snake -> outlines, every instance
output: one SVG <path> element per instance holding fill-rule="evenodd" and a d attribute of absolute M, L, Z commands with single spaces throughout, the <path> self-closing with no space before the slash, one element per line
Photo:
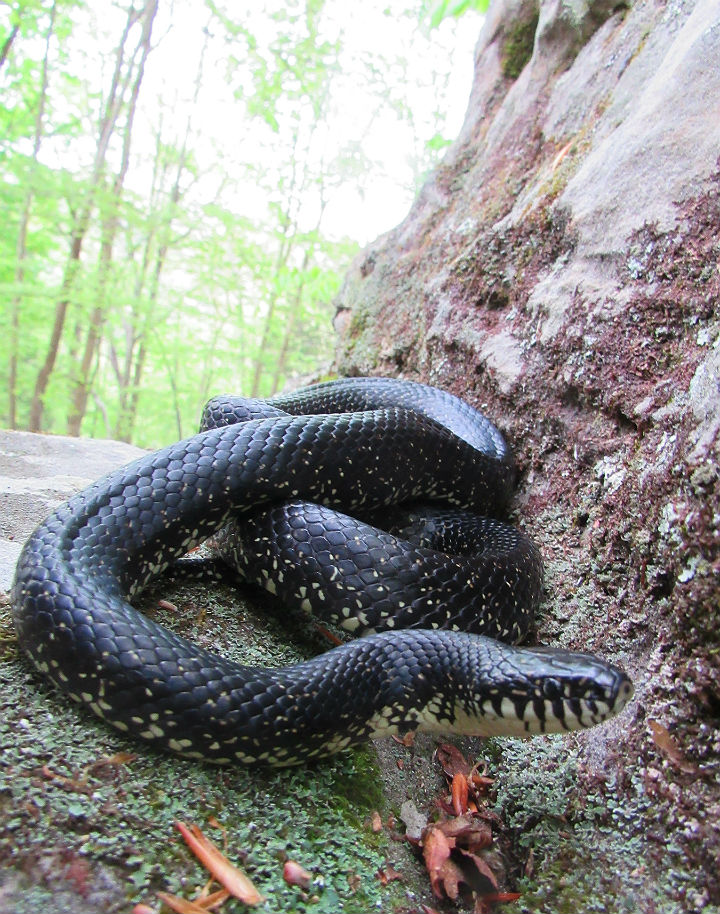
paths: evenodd
<path fill-rule="evenodd" d="M 435 733 L 526 736 L 587 728 L 617 714 L 632 696 L 632 682 L 621 669 L 590 653 L 519 645 L 530 627 L 543 583 L 539 551 L 528 537 L 503 521 L 515 482 L 514 460 L 502 434 L 490 420 L 454 394 L 415 382 L 385 378 L 353 378 L 322 382 L 266 401 L 219 396 L 206 405 L 200 433 L 145 455 L 97 481 L 55 509 L 32 533 L 19 556 L 12 593 L 13 618 L 19 644 L 43 678 L 122 732 L 182 756 L 219 764 L 291 765 L 311 761 L 374 738 L 420 730 Z M 227 559 L 282 600 L 322 615 L 357 637 L 309 659 L 279 669 L 242 665 L 195 645 L 132 606 L 139 593 L 196 546 L 216 536 Z M 377 525 L 396 511 L 402 515 L 390 531 Z"/>

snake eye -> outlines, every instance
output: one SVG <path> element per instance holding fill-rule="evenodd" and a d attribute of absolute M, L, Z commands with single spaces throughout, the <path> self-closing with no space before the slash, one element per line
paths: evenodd
<path fill-rule="evenodd" d="M 553 700 L 561 697 L 561 685 L 556 679 L 548 678 L 543 681 L 542 688 L 543 696 L 548 699 Z"/>

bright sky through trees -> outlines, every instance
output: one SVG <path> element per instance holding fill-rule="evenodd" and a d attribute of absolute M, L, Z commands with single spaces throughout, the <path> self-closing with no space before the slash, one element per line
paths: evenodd
<path fill-rule="evenodd" d="M 323 223 L 324 232 L 335 240 L 349 236 L 363 245 L 402 220 L 417 190 L 418 182 L 436 156 L 428 156 L 427 144 L 436 134 L 450 140 L 459 132 L 472 80 L 473 52 L 481 21 L 480 14 L 468 14 L 461 20 L 448 18 L 431 31 L 416 2 L 373 0 L 355 5 L 336 0 L 326 4 L 318 29 L 318 39 L 339 44 L 338 69 L 332 79 L 331 98 L 312 153 L 319 167 L 357 143 L 361 148 L 365 166 L 354 182 L 345 182 L 329 200 Z M 268 125 L 241 117 L 236 91 L 252 92 L 252 82 L 226 58 L 242 56 L 242 43 L 236 47 L 213 28 L 214 39 L 208 48 L 201 102 L 194 111 L 194 125 L 209 165 L 236 160 L 243 163 L 260 156 L 265 167 L 281 170 L 286 149 Z M 172 9 L 160 10 L 158 26 L 165 34 L 155 53 L 147 75 L 158 98 L 166 97 L 169 85 L 177 96 L 176 113 L 180 119 L 192 101 L 194 76 L 202 46 L 196 3 L 191 0 L 175 0 Z M 248 5 L 246 25 L 260 45 L 275 41 L 283 23 L 272 21 L 290 4 L 279 2 Z M 263 212 L 268 198 L 255 184 L 243 184 L 241 204 L 247 216 Z M 316 204 L 309 193 L 305 206 L 307 224 L 314 224 Z M 368 66 L 374 67 L 376 84 L 368 85 Z M 286 127 L 278 117 L 280 136 Z"/>
<path fill-rule="evenodd" d="M 246 5 L 223 0 L 96 0 L 16 0 L 0 5 L 0 187 L 5 224 L 0 243 L 0 380 L 8 392 L 0 422 L 10 427 L 117 437 L 152 446 L 193 432 L 203 398 L 224 390 L 266 396 L 301 377 L 325 371 L 332 358 L 332 301 L 348 263 L 361 246 L 402 220 L 422 180 L 460 127 L 472 78 L 472 49 L 481 25 L 477 13 L 430 28 L 420 2 L 346 4 L 343 0 L 273 0 Z"/>

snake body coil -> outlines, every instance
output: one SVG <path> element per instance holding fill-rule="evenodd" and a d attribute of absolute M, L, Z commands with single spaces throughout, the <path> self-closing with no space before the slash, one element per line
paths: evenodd
<path fill-rule="evenodd" d="M 488 420 L 457 398 L 421 385 L 375 378 L 319 384 L 293 397 L 245 405 L 241 416 L 233 400 L 211 401 L 203 418 L 208 430 L 138 460 L 98 481 L 52 513 L 33 533 L 20 556 L 13 593 L 14 618 L 19 640 L 38 670 L 109 723 L 186 756 L 221 763 L 263 761 L 282 766 L 332 752 L 365 739 L 415 728 L 480 734 L 549 732 L 592 725 L 619 711 L 633 691 L 624 673 L 590 655 L 540 648 L 522 650 L 476 634 L 447 630 L 456 627 L 454 581 L 461 577 L 476 597 L 476 613 L 461 610 L 462 624 L 514 641 L 526 631 L 539 590 L 539 558 L 528 540 L 501 527 L 483 576 L 455 556 L 411 582 L 401 569 L 381 580 L 367 558 L 387 536 L 370 526 L 370 546 L 335 517 L 323 528 L 325 505 L 366 514 L 390 505 L 429 500 L 496 515 L 509 498 L 513 468 L 504 440 Z M 303 584 L 294 575 L 294 560 L 264 547 L 273 538 L 254 532 L 268 563 L 255 576 L 307 609 L 336 590 L 335 618 L 347 628 L 368 631 L 410 624 L 408 631 L 379 631 L 293 667 L 271 670 L 240 666 L 199 648 L 138 613 L 128 601 L 184 553 L 240 516 L 262 504 L 271 507 L 252 530 L 277 528 L 282 510 L 284 544 L 300 543 L 317 572 L 317 584 Z M 493 575 L 509 583 L 497 607 L 482 581 Z M 317 538 L 328 546 L 317 559 L 310 556 L 308 543 Z M 436 597 L 427 589 L 429 580 L 440 581 L 446 596 Z M 422 541 L 412 547 L 411 565 L 429 549 Z M 511 620 L 496 618 L 504 603 L 511 603 Z M 405 547 L 388 534 L 392 557 Z M 381 609 L 366 595 L 374 586 Z M 270 584 L 268 566 L 280 572 Z M 453 526 L 448 538 L 462 537 Z"/>

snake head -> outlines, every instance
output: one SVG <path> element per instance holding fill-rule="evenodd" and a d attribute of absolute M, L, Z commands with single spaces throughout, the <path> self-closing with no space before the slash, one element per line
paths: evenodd
<path fill-rule="evenodd" d="M 496 657 L 494 678 L 488 689 L 482 689 L 479 703 L 487 732 L 498 735 L 504 734 L 521 736 L 542 733 L 562 732 L 586 728 L 598 724 L 620 712 L 633 695 L 633 683 L 621 669 L 592 655 L 553 648 L 511 648 L 502 646 L 501 657 Z"/>
<path fill-rule="evenodd" d="M 423 648 L 435 661 L 427 666 L 430 689 L 412 717 L 420 729 L 433 732 L 450 732 L 480 736 L 525 736 L 582 729 L 598 724 L 618 713 L 632 697 L 633 687 L 629 678 L 621 669 L 595 656 L 556 648 L 519 648 L 503 644 L 487 637 L 456 632 L 432 632 L 432 642 L 426 632 L 395 632 L 396 646 L 401 639 L 416 642 L 415 649 Z"/>
<path fill-rule="evenodd" d="M 559 732 L 589 727 L 619 713 L 632 697 L 634 691 L 632 682 L 623 670 L 593 655 L 546 648 L 525 649 L 522 666 L 527 664 L 532 693 L 528 700 L 524 716 L 530 724 L 530 732 Z"/>

